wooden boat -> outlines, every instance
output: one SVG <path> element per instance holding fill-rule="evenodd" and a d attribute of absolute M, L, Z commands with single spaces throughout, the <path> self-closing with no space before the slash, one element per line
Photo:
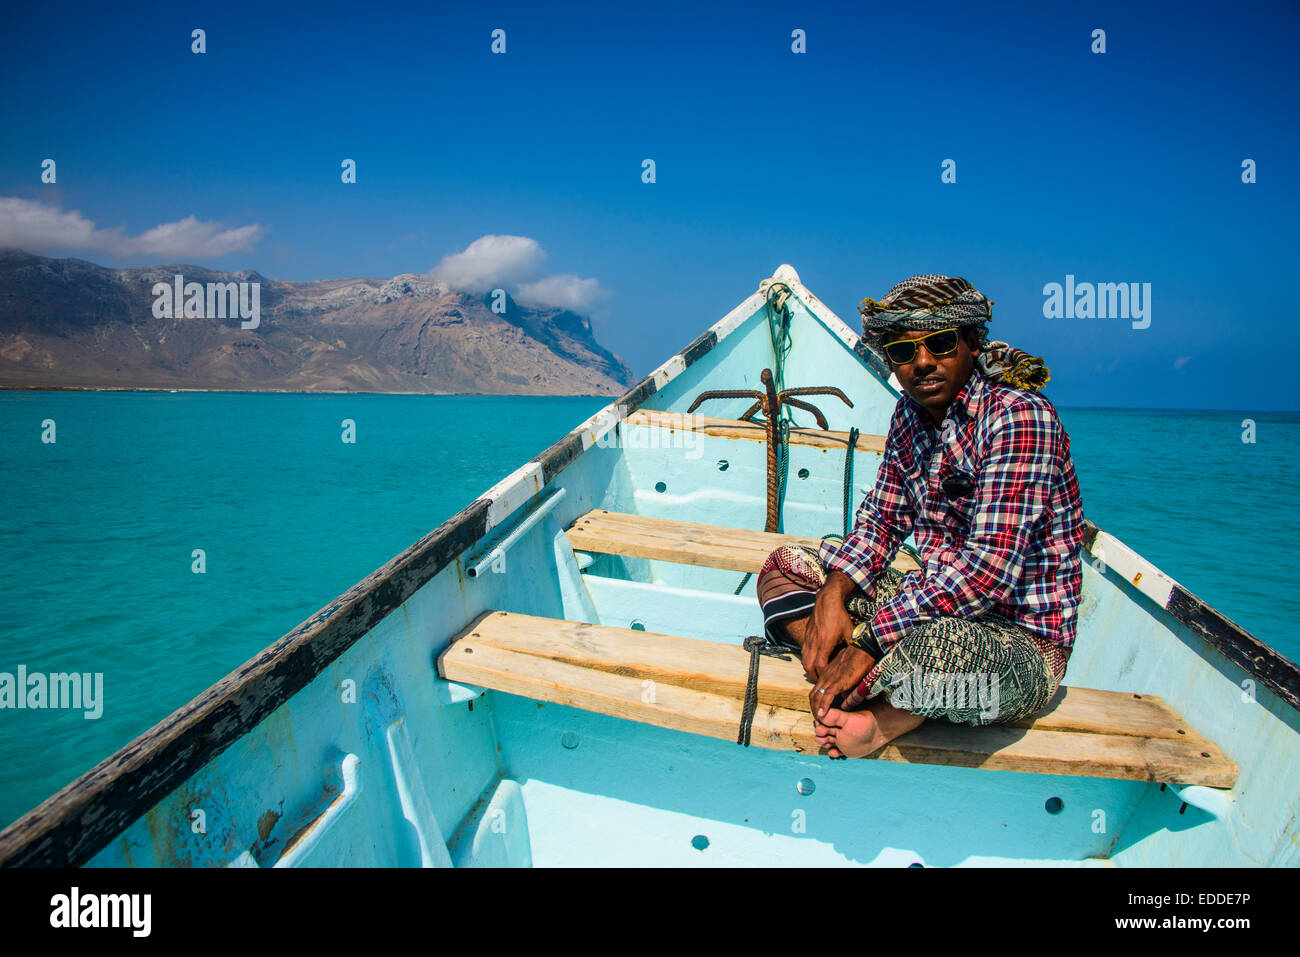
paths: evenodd
<path fill-rule="evenodd" d="M 844 532 L 846 496 L 854 507 L 872 483 L 898 391 L 855 334 L 786 267 L 628 393 L 501 481 L 476 501 L 211 688 L 0 833 L 0 862 L 11 865 L 170 866 L 883 865 L 1296 865 L 1300 860 L 1295 797 L 1300 793 L 1300 671 L 1113 537 L 1090 525 L 1078 638 L 1064 688 L 1042 714 L 1009 726 L 973 728 L 930 721 L 866 760 L 834 761 L 817 751 L 798 663 L 762 658 L 749 748 L 736 744 L 750 659 L 741 642 L 762 629 L 751 576 L 774 544 Z M 762 369 L 788 388 L 837 385 L 853 405 L 823 396 L 821 424 L 801 410 L 775 450 L 764 428 L 744 418 L 752 397 L 715 399 L 701 418 L 684 414 L 704 390 L 763 390 Z M 776 525 L 768 511 L 767 477 L 775 467 L 780 507 Z"/>

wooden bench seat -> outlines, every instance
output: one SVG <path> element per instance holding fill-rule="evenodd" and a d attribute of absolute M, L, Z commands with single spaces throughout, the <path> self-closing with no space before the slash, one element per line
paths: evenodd
<path fill-rule="evenodd" d="M 750 658 L 740 646 L 504 612 L 488 612 L 457 637 L 439 659 L 439 674 L 450 680 L 671 729 L 735 741 Z M 877 760 L 1228 787 L 1236 781 L 1238 767 L 1157 697 L 1064 687 L 1042 713 L 1012 724 L 977 728 L 931 720 L 870 756 Z M 808 686 L 798 661 L 763 657 L 751 744 L 773 749 L 820 754 L 808 708 Z"/>
<path fill-rule="evenodd" d="M 741 420 L 704 416 L 694 413 L 676 413 L 654 410 L 640 409 L 626 417 L 626 424 L 661 428 L 669 430 L 682 430 L 728 438 L 758 441 L 766 441 L 766 427 L 762 424 Z M 797 427 L 792 427 L 789 433 L 788 444 L 843 452 L 848 446 L 849 432 Z M 884 454 L 886 436 L 859 433 L 855 448 L 860 451 Z"/>
<path fill-rule="evenodd" d="M 574 550 L 666 561 L 743 572 L 758 572 L 769 553 L 776 548 L 785 545 L 801 544 L 816 548 L 821 539 L 776 533 L 771 533 L 608 511 L 597 509 L 589 512 L 577 519 L 566 534 Z M 918 566 L 907 553 L 900 553 L 892 566 L 904 573 Z"/>

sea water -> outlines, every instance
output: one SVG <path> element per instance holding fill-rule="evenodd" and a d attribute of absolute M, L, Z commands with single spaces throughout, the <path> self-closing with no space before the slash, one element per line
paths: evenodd
<path fill-rule="evenodd" d="M 198 694 L 442 522 L 609 401 L 600 398 L 100 392 L 0 392 L 0 672 L 101 674 L 106 704 L 97 718 L 82 710 L 0 710 L 0 828 Z M 1261 639 L 1295 660 L 1300 654 L 1294 623 L 1300 615 L 1289 550 L 1298 537 L 1289 454 L 1300 445 L 1300 414 L 1064 409 L 1088 517 Z"/>

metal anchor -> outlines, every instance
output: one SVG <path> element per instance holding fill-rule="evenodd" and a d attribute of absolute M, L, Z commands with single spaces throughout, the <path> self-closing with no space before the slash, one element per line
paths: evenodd
<path fill-rule="evenodd" d="M 827 420 L 817 407 L 793 396 L 829 395 L 837 397 L 852 409 L 853 403 L 840 389 L 833 387 L 797 387 L 776 392 L 771 370 L 765 367 L 759 375 L 766 391 L 748 390 L 709 390 L 699 394 L 686 412 L 691 414 L 705 401 L 710 399 L 739 398 L 756 398 L 755 402 L 741 415 L 740 420 L 754 422 L 753 416 L 761 410 L 764 416 L 767 435 L 767 510 L 765 532 L 778 531 L 780 506 L 778 466 L 782 437 L 780 426 L 780 411 L 785 404 L 811 413 L 822 431 L 828 430 Z"/>

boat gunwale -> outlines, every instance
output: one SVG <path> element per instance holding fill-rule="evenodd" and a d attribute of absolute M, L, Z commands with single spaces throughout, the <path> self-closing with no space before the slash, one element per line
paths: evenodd
<path fill-rule="evenodd" d="M 379 623 L 493 529 L 491 489 L 425 536 L 195 697 L 0 831 L 0 866 L 72 867 L 85 864 L 164 798 L 272 714 Z M 639 409 L 658 389 L 707 354 L 741 322 L 727 323 L 743 309 L 742 323 L 758 308 L 756 292 L 620 397 L 506 477 L 503 483 L 530 469 L 541 471 L 539 493 L 586 449 L 583 428 L 615 408 L 623 416 Z"/>
<path fill-rule="evenodd" d="M 491 530 L 494 499 L 489 491 L 173 713 L 100 762 L 0 832 L 0 866 L 79 866 L 90 860 L 174 790 L 252 730 Z M 591 445 L 590 425 L 616 409 L 620 418 L 637 410 L 671 380 L 706 355 L 762 306 L 762 292 L 755 293 L 621 396 L 505 478 L 504 482 L 530 469 L 541 472 L 537 495 Z M 1300 667 L 1175 582 L 1163 609 L 1300 712 Z M 772 278 L 790 283 L 796 299 L 852 352 L 865 369 L 897 395 L 857 335 L 803 286 L 790 266 L 782 266 Z M 1084 545 L 1089 554 L 1101 529 L 1089 520 Z M 1140 591 L 1155 606 L 1161 602 Z"/>

